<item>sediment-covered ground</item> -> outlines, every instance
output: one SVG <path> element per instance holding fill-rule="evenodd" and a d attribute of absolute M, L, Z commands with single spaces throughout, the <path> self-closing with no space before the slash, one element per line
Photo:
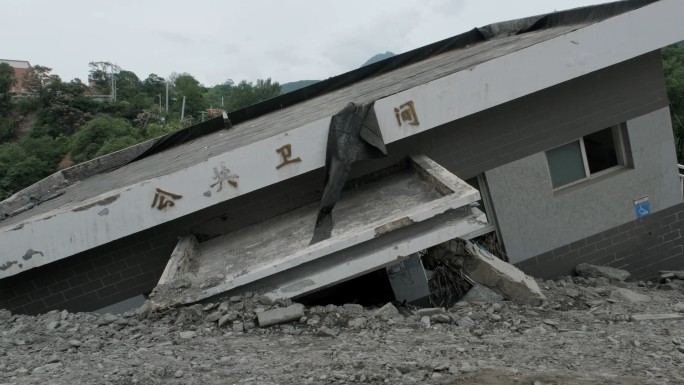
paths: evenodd
<path fill-rule="evenodd" d="M 305 308 L 304 316 L 295 321 L 262 328 L 258 327 L 257 312 L 287 307 L 287 301 L 272 302 L 250 294 L 218 304 L 198 305 L 155 314 L 146 307 L 121 315 L 55 312 L 37 316 L 14 315 L 0 310 L 0 384 L 350 384 L 355 383 L 510 384 L 684 384 L 684 319 L 634 321 L 641 314 L 667 314 L 684 316 L 684 281 L 675 280 L 667 284 L 609 283 L 604 279 L 566 278 L 558 281 L 539 282 L 548 300 L 542 307 L 518 306 L 509 301 L 460 303 L 449 309 L 416 309 L 387 305 L 379 309 L 350 305 Z"/>

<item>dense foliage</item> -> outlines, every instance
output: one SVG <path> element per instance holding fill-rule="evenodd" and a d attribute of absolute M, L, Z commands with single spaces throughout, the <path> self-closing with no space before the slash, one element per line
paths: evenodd
<path fill-rule="evenodd" d="M 4 63 L 0 64 L 0 200 L 62 168 L 98 157 L 165 134 L 207 118 L 209 107 L 232 111 L 280 94 L 280 85 L 270 79 L 258 81 L 254 84 L 244 81 L 236 85 L 230 80 L 212 87 L 205 87 L 189 73 L 172 74 L 166 79 L 152 73 L 142 80 L 134 73 L 107 62 L 90 62 L 89 86 L 77 79 L 65 83 L 49 67 L 37 65 L 30 67 L 22 80 L 25 95 L 12 95 L 11 90 L 16 81 L 13 68 Z M 170 95 L 166 101 L 167 86 Z"/>
<path fill-rule="evenodd" d="M 662 49 L 663 64 L 666 81 L 667 91 L 670 104 L 670 109 L 677 156 L 680 164 L 684 164 L 684 46 L 680 45 L 673 45 Z"/>

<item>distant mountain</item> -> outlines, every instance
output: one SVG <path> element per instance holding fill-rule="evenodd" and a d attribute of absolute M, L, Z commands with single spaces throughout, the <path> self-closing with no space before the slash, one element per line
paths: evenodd
<path fill-rule="evenodd" d="M 396 55 L 392 52 L 388 51 L 387 52 L 375 55 L 369 59 L 363 64 L 362 63 L 361 67 L 369 65 L 388 58 L 395 56 Z"/>
<path fill-rule="evenodd" d="M 320 81 L 321 80 L 302 80 L 298 81 L 281 84 L 281 94 L 283 94 L 294 91 L 298 89 L 303 88 L 316 83 Z"/>
<path fill-rule="evenodd" d="M 290 92 L 294 91 L 298 89 L 303 88 L 316 83 L 321 80 L 301 80 L 299 81 L 285 83 L 281 85 L 281 95 Z M 392 52 L 388 51 L 387 52 L 378 54 L 375 55 L 366 61 L 361 67 L 366 66 L 385 59 L 396 55 Z"/>

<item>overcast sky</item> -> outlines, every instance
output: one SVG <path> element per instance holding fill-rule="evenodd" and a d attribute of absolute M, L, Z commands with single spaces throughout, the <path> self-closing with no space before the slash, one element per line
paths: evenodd
<path fill-rule="evenodd" d="M 0 23 L 0 58 L 24 60 L 49 67 L 66 81 L 77 77 L 86 81 L 89 61 L 109 61 L 136 73 L 142 80 L 153 72 L 165 78 L 173 72 L 189 72 L 207 87 L 227 80 L 252 80 L 269 77 L 281 83 L 306 79 L 324 79 L 356 68 L 373 55 L 387 51 L 401 53 L 490 23 L 604 2 L 600 0 L 375 0 L 239 0 L 117 0 L 105 1 L 79 0 L 0 0 L 3 17 Z"/>

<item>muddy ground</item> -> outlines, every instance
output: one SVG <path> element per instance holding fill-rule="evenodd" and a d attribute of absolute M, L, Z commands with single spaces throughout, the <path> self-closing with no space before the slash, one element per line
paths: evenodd
<path fill-rule="evenodd" d="M 539 283 L 549 301 L 540 307 L 518 306 L 509 301 L 461 303 L 447 310 L 416 313 L 416 309 L 387 305 L 381 310 L 355 305 L 306 308 L 305 317 L 293 322 L 264 328 L 256 327 L 255 312 L 288 306 L 283 302 L 273 304 L 251 294 L 229 300 L 222 304 L 202 305 L 158 313 L 148 311 L 146 307 L 119 316 L 82 313 L 53 312 L 38 316 L 11 315 L 8 311 L 0 311 L 0 384 L 337 384 L 370 383 L 409 384 L 684 384 L 684 320 L 633 321 L 634 314 L 684 314 L 684 281 L 675 281 L 667 285 L 609 284 L 603 279 L 568 278 Z"/>

